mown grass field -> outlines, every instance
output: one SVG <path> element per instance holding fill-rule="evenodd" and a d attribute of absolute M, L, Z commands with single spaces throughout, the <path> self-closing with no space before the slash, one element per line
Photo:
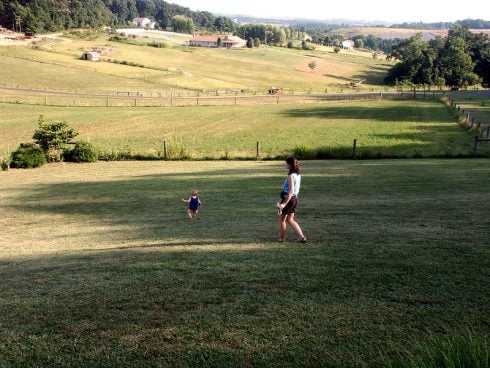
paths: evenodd
<path fill-rule="evenodd" d="M 209 90 L 236 89 L 264 90 L 273 86 L 304 91 L 308 90 L 323 91 L 330 86 L 345 85 L 354 80 L 367 79 L 368 85 L 380 85 L 392 63 L 381 60 L 375 60 L 357 52 L 335 54 L 332 50 L 322 48 L 318 50 L 302 51 L 270 47 L 237 50 L 194 48 L 171 45 L 162 49 L 146 46 L 138 46 L 108 41 L 107 37 L 91 41 L 66 39 L 62 42 L 48 41 L 40 41 L 39 46 L 45 50 L 22 46 L 0 46 L 0 68 L 11 72 L 0 77 L 0 84 L 45 89 L 94 92 L 113 92 L 122 87 L 143 92 L 151 90 L 160 91 L 187 89 Z M 132 62 L 145 67 L 135 67 L 105 62 L 93 63 L 80 60 L 83 48 L 92 48 L 98 46 L 102 46 L 112 51 L 104 56 L 104 60 Z M 307 65 L 312 61 L 316 61 L 316 68 L 312 71 Z"/>
<path fill-rule="evenodd" d="M 260 156 L 265 159 L 286 155 L 298 147 L 307 152 L 318 150 L 350 150 L 356 138 L 359 157 L 438 157 L 471 155 L 473 134 L 459 127 L 453 111 L 437 101 L 391 101 L 387 100 L 301 105 L 224 106 L 161 108 L 68 108 L 20 105 L 14 104 L 0 104 L 0 113 L 4 117 L 0 122 L 0 146 L 3 153 L 14 150 L 21 142 L 32 142 L 32 133 L 36 128 L 39 115 L 43 114 L 47 121 L 66 121 L 81 134 L 76 139 L 92 142 L 103 154 L 118 152 L 156 158 L 164 155 L 163 141 L 167 143 L 170 158 L 190 157 L 194 159 L 213 158 L 256 158 L 256 142 L 260 141 Z M 481 154 L 489 153 L 490 147 L 482 145 Z"/>
<path fill-rule="evenodd" d="M 285 172 L 284 162 L 132 162 L 48 165 L 40 169 L 0 171 L 0 366 L 5 367 L 87 366 L 96 367 L 228 367 L 233 366 L 276 367 L 385 367 L 407 352 L 415 356 L 422 353 L 433 335 L 444 338 L 470 331 L 473 337 L 488 342 L 490 328 L 490 271 L 488 240 L 490 221 L 490 162 L 487 158 L 456 160 L 312 161 L 302 162 L 304 177 L 297 217 L 310 241 L 305 245 L 297 243 L 290 232 L 286 245 L 277 244 L 277 216 L 274 208 Z M 200 220 L 189 224 L 181 198 L 198 187 L 203 203 Z"/>

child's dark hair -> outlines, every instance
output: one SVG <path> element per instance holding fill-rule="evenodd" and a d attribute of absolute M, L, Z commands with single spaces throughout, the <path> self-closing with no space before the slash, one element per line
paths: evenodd
<path fill-rule="evenodd" d="M 300 174 L 301 174 L 301 171 L 299 167 L 297 158 L 293 156 L 289 156 L 291 157 L 287 157 L 285 161 L 290 166 L 289 175 L 293 173 Z"/>

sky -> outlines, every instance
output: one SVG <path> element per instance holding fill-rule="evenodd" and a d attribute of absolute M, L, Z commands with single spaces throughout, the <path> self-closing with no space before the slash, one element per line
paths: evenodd
<path fill-rule="evenodd" d="M 394 22 L 392 23 L 421 21 L 425 22 L 431 22 L 454 21 L 468 18 L 490 20 L 490 6 L 488 0 L 467 0 L 463 2 L 452 3 L 448 1 L 430 0 L 412 0 L 408 1 L 382 0 L 352 0 L 348 1 L 310 0 L 304 2 L 296 0 L 165 0 L 168 2 L 184 6 L 193 10 L 208 11 L 215 14 L 237 14 L 268 18 L 302 18 L 323 20 L 338 19 L 377 21 Z"/>

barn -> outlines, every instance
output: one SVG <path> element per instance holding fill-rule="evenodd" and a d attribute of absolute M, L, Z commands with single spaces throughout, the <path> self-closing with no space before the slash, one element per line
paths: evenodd
<path fill-rule="evenodd" d="M 90 52 L 84 52 L 81 57 L 82 60 L 93 61 L 93 62 L 100 61 L 100 54 L 97 52 L 92 51 Z"/>

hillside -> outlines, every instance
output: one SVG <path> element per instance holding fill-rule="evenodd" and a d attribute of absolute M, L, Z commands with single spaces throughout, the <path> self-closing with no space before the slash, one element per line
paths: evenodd
<path fill-rule="evenodd" d="M 422 33 L 423 39 L 430 40 L 439 37 L 447 37 L 448 33 L 448 29 L 426 29 L 404 28 L 373 27 L 345 27 L 343 28 L 336 28 L 330 31 L 329 34 L 334 35 L 340 35 L 346 38 L 350 38 L 361 35 L 362 36 L 367 36 L 371 35 L 378 38 L 385 39 L 404 39 L 412 37 L 418 33 Z M 490 35 L 490 29 L 470 29 L 471 32 L 476 33 L 482 33 Z"/>
<path fill-rule="evenodd" d="M 237 50 L 193 48 L 167 43 L 161 48 L 149 47 L 147 39 L 139 39 L 138 45 L 110 42 L 108 36 L 101 36 L 93 40 L 86 40 L 69 37 L 60 37 L 56 39 L 39 39 L 34 46 L 0 46 L 0 68 L 11 72 L 0 76 L 0 85 L 12 87 L 100 93 L 105 93 L 126 90 L 165 92 L 165 91 L 238 89 L 263 90 L 275 86 L 300 91 L 323 91 L 329 86 L 344 86 L 353 80 L 366 79 L 366 85 L 380 85 L 392 63 L 382 60 L 373 60 L 371 54 L 355 51 L 343 51 L 336 55 L 330 47 L 307 51 L 270 47 Z M 96 63 L 79 60 L 83 50 L 102 49 L 103 61 Z M 312 71 L 307 64 L 315 60 L 316 66 Z"/>

